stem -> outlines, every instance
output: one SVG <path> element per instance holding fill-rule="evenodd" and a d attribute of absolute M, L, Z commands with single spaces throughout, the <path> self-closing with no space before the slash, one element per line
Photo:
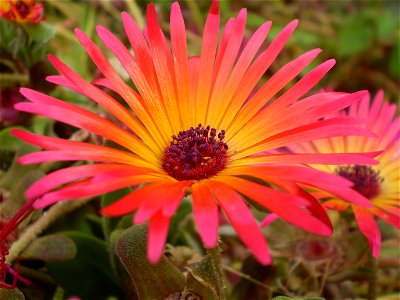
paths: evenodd
<path fill-rule="evenodd" d="M 29 82 L 29 76 L 28 74 L 10 73 L 0 73 L 0 77 L 1 81 L 14 82 L 18 82 L 22 84 L 25 84 Z"/>
<path fill-rule="evenodd" d="M 218 275 L 219 283 L 219 290 L 221 297 L 222 300 L 226 299 L 225 294 L 225 276 L 223 268 L 221 261 L 221 249 L 218 241 L 218 244 L 213 248 L 207 249 L 207 253 L 211 255 L 213 259 L 215 267 L 216 267 Z"/>
<path fill-rule="evenodd" d="M 266 289 L 266 290 L 270 290 L 271 288 L 267 285 L 253 278 L 249 275 L 242 272 L 234 269 L 226 265 L 223 265 L 224 270 L 225 270 L 231 273 L 239 276 L 257 285 Z"/>
<path fill-rule="evenodd" d="M 375 259 L 374 259 L 371 254 L 370 259 L 370 261 L 371 275 L 368 286 L 368 294 L 367 299 L 369 300 L 373 300 L 377 299 L 377 285 L 378 281 L 377 274 L 377 263 Z"/>
<path fill-rule="evenodd" d="M 11 264 L 28 245 L 42 232 L 53 222 L 63 215 L 64 215 L 72 211 L 85 204 L 93 198 L 84 198 L 86 199 L 72 201 L 60 202 L 51 207 L 48 211 L 43 212 L 40 218 L 33 224 L 21 235 L 19 239 L 12 244 L 9 250 L 9 253 L 6 258 L 6 263 Z"/>

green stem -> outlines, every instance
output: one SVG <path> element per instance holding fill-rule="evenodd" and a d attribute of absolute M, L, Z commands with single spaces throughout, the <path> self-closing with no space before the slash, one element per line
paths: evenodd
<path fill-rule="evenodd" d="M 216 247 L 209 249 L 207 249 L 207 253 L 211 255 L 213 259 L 215 267 L 216 267 L 218 275 L 219 282 L 218 283 L 219 288 L 221 297 L 222 300 L 226 299 L 225 292 L 225 276 L 222 263 L 221 262 L 221 249 L 218 242 Z"/>
<path fill-rule="evenodd" d="M 6 258 L 6 263 L 11 264 L 28 245 L 40 234 L 52 223 L 60 217 L 72 211 L 85 204 L 93 198 L 86 198 L 81 200 L 70 201 L 60 202 L 51 207 L 48 211 L 43 212 L 43 213 L 37 221 L 27 228 L 27 230 L 21 235 L 19 239 L 14 242 L 9 249 L 9 253 Z"/>
<path fill-rule="evenodd" d="M 253 278 L 249 275 L 234 269 L 226 265 L 223 265 L 224 270 L 228 271 L 229 272 L 247 280 L 266 289 L 266 290 L 270 290 L 271 288 L 267 285 Z"/>
<path fill-rule="evenodd" d="M 0 80 L 4 82 L 18 82 L 22 84 L 27 84 L 29 81 L 29 76 L 28 74 L 12 73 L 0 73 Z"/>

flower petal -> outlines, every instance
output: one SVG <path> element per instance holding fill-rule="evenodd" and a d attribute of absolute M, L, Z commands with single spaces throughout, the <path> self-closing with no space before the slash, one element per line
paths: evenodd
<path fill-rule="evenodd" d="M 252 252 L 261 263 L 266 265 L 271 263 L 271 257 L 264 237 L 260 229 L 242 198 L 230 187 L 221 182 L 207 181 L 204 183 L 210 190 L 213 195 L 223 209 L 242 241 Z"/>
<path fill-rule="evenodd" d="M 205 247 L 212 248 L 216 246 L 218 237 L 218 207 L 208 189 L 204 183 L 200 182 L 192 185 L 193 207 L 194 218 L 199 232 Z"/>
<path fill-rule="evenodd" d="M 373 216 L 365 209 L 353 205 L 353 209 L 355 216 L 356 220 L 360 230 L 367 239 L 370 246 L 373 257 L 377 258 L 379 256 L 381 243 L 381 235 L 377 224 Z"/>
<path fill-rule="evenodd" d="M 283 219 L 303 229 L 319 235 L 327 236 L 331 234 L 333 230 L 329 220 L 327 225 L 327 216 L 322 216 L 323 221 L 322 222 L 318 217 L 322 217 L 319 210 L 317 217 L 300 208 L 299 207 L 299 203 L 306 204 L 309 202 L 296 195 L 285 193 L 266 187 L 244 179 L 227 176 L 221 176 L 217 178 L 235 190 L 260 204 L 276 214 Z"/>
<path fill-rule="evenodd" d="M 157 264 L 163 252 L 164 247 L 166 242 L 168 230 L 169 226 L 170 218 L 165 216 L 161 211 L 157 211 L 150 220 L 148 231 L 147 249 L 147 253 L 149 260 L 152 264 Z"/>

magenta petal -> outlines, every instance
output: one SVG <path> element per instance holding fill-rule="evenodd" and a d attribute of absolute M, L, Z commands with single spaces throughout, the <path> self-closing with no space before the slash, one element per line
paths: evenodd
<path fill-rule="evenodd" d="M 254 255 L 261 263 L 266 265 L 271 263 L 271 258 L 266 241 L 259 227 L 241 196 L 228 186 L 221 182 L 207 181 L 205 184 L 209 187 L 211 192 L 225 212 L 232 225 L 243 242 L 253 253 Z"/>
<path fill-rule="evenodd" d="M 353 209 L 355 216 L 357 222 L 360 230 L 367 239 L 370 246 L 373 257 L 377 258 L 379 256 L 381 244 L 381 235 L 377 224 L 373 216 L 367 210 L 353 205 Z"/>
<path fill-rule="evenodd" d="M 166 242 L 169 224 L 170 218 L 165 216 L 161 211 L 157 211 L 150 220 L 148 231 L 147 249 L 147 253 L 149 260 L 153 265 L 158 263 L 163 252 L 164 247 Z"/>
<path fill-rule="evenodd" d="M 218 207 L 213 198 L 207 187 L 203 184 L 199 183 L 192 186 L 193 206 L 193 211 L 196 224 L 202 240 L 207 248 L 211 248 L 215 247 L 217 243 L 218 231 Z"/>

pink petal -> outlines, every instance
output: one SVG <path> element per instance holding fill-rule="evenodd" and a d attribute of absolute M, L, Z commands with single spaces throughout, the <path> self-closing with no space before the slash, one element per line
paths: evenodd
<path fill-rule="evenodd" d="M 87 130 L 111 140 L 136 153 L 140 152 L 142 157 L 147 158 L 151 161 L 154 160 L 154 152 L 153 155 L 149 147 L 145 146 L 138 138 L 117 126 L 113 123 L 86 110 L 79 107 L 34 91 L 25 89 L 21 89 L 21 93 L 29 99 L 38 103 L 30 103 L 22 102 L 15 105 L 16 109 L 23 111 L 46 116 L 64 123 L 83 129 Z M 41 104 L 42 102 L 46 104 Z"/>
<path fill-rule="evenodd" d="M 152 264 L 157 264 L 163 252 L 164 247 L 166 242 L 169 224 L 170 218 L 163 215 L 161 211 L 158 211 L 150 220 L 148 231 L 147 249 L 147 253 L 149 260 Z"/>
<path fill-rule="evenodd" d="M 161 209 L 164 215 L 168 217 L 172 216 L 180 202 L 184 196 L 185 190 L 190 184 L 190 181 L 182 181 L 178 182 L 169 182 L 161 183 L 156 185 L 152 185 L 152 190 L 149 190 L 144 197 L 145 201 L 140 207 L 135 215 L 134 220 L 135 224 L 140 224 L 145 222 L 153 216 L 157 211 Z"/>
<path fill-rule="evenodd" d="M 232 71 L 233 64 L 234 64 L 240 47 L 242 42 L 243 37 L 246 23 L 246 19 L 247 13 L 246 9 L 242 9 L 234 23 L 226 46 L 227 48 L 224 52 L 216 77 L 212 82 L 212 92 L 209 104 L 209 109 L 207 112 L 207 124 L 210 123 L 211 124 L 215 123 L 214 116 L 215 111 L 214 104 L 221 102 L 221 94 Z M 216 116 L 219 118 L 221 116 Z"/>
<path fill-rule="evenodd" d="M 240 55 L 238 60 L 236 64 L 233 69 L 228 81 L 224 87 L 222 93 L 224 101 L 221 101 L 217 104 L 219 108 L 219 111 L 225 112 L 235 94 L 241 92 L 241 88 L 240 84 L 243 79 L 245 73 L 249 68 L 250 65 L 265 39 L 271 27 L 272 22 L 266 22 L 256 31 L 247 43 L 245 47 Z M 218 57 L 217 55 L 216 63 L 217 65 Z M 225 114 L 221 114 L 222 119 Z M 221 39 L 220 45 L 221 47 L 222 41 Z"/>
<path fill-rule="evenodd" d="M 272 103 L 267 109 L 278 109 L 276 110 L 282 109 L 287 106 L 295 102 L 314 87 L 336 63 L 334 59 L 331 59 L 321 64 L 315 68 L 307 74 L 301 79 L 297 82 L 286 92 Z"/>
<path fill-rule="evenodd" d="M 357 206 L 353 206 L 353 209 L 355 216 L 357 222 L 360 230 L 365 237 L 367 238 L 372 252 L 372 256 L 376 258 L 379 256 L 380 249 L 381 243 L 381 235 L 377 224 L 373 216 L 366 210 Z"/>
<path fill-rule="evenodd" d="M 267 138 L 262 141 L 257 142 L 256 140 L 248 145 L 252 144 L 254 145 L 234 156 L 237 158 L 255 154 L 266 150 L 270 150 L 291 145 L 292 144 L 339 136 L 375 136 L 368 129 L 348 125 L 354 124 L 354 120 L 348 118 L 350 117 L 338 117 L 336 118 L 328 119 L 305 125 L 276 134 Z"/>
<path fill-rule="evenodd" d="M 342 177 L 327 173 L 309 167 L 299 166 L 278 165 L 274 166 L 244 167 L 231 168 L 230 174 L 237 175 L 247 175 L 262 179 L 268 182 L 274 182 L 274 179 L 299 183 L 314 187 L 326 191 L 339 198 L 358 205 L 368 208 L 372 207 L 371 202 L 366 198 L 352 189 L 351 187 L 353 183 Z"/>
<path fill-rule="evenodd" d="M 205 123 L 206 113 L 208 105 L 208 102 L 211 90 L 212 80 L 212 73 L 218 41 L 219 27 L 220 22 L 219 5 L 218 1 L 213 1 L 209 14 L 208 14 L 204 29 L 200 59 L 199 70 L 195 108 L 197 119 L 199 123 Z"/>
<path fill-rule="evenodd" d="M 162 211 L 165 216 L 170 217 L 175 213 L 185 195 L 185 193 L 187 189 L 193 182 L 192 180 L 188 180 L 184 181 L 180 181 L 176 183 L 172 186 L 170 191 L 168 191 L 168 200 L 164 202 L 163 210 Z"/>
<path fill-rule="evenodd" d="M 176 74 L 168 67 L 168 63 L 170 54 L 169 48 L 167 55 L 162 42 L 162 36 L 155 9 L 154 4 L 148 4 L 146 13 L 147 23 L 147 28 L 149 37 L 148 40 L 153 61 L 158 81 L 164 102 L 167 114 L 174 132 L 178 132 L 181 127 L 181 124 L 178 107 L 176 99 L 174 79 Z"/>
<path fill-rule="evenodd" d="M 186 31 L 184 22 L 181 10 L 178 2 L 174 2 L 171 7 L 170 21 L 171 46 L 173 51 L 175 72 L 177 85 L 176 84 L 178 97 L 180 99 L 179 104 L 180 113 L 182 116 L 188 112 L 191 107 L 189 101 L 189 89 L 188 66 L 188 58 L 186 38 Z M 187 120 L 190 118 L 182 118 L 183 126 L 184 128 L 188 128 L 194 124 L 185 123 L 185 119 Z"/>
<path fill-rule="evenodd" d="M 35 182 L 25 193 L 26 197 L 30 199 L 36 198 L 53 189 L 60 185 L 80 179 L 94 176 L 99 173 L 110 171 L 115 169 L 119 169 L 122 165 L 114 164 L 94 164 L 88 165 L 76 166 L 58 170 L 49 174 Z"/>
<path fill-rule="evenodd" d="M 279 216 L 278 215 L 274 213 L 271 213 L 267 215 L 261 223 L 260 226 L 263 227 L 269 226 L 269 225 L 278 219 L 279 219 Z"/>
<path fill-rule="evenodd" d="M 267 81 L 243 106 L 240 110 L 229 128 L 230 134 L 235 134 L 245 124 L 254 117 L 255 114 L 278 92 L 283 88 L 292 80 L 303 71 L 305 67 L 311 63 L 311 61 L 322 51 L 319 49 L 314 49 L 293 60 L 284 66 Z"/>
<path fill-rule="evenodd" d="M 308 203 L 305 207 L 310 213 L 316 217 L 325 224 L 328 229 L 328 232 L 333 233 L 333 226 L 324 208 L 318 200 L 311 194 L 300 188 L 297 184 L 293 184 L 289 182 L 281 181 L 278 180 L 273 183 L 287 191 L 305 199 L 307 199 Z"/>
<path fill-rule="evenodd" d="M 248 97 L 263 75 L 279 54 L 292 34 L 298 23 L 298 21 L 294 20 L 285 27 L 272 42 L 269 47 L 256 58 L 250 67 L 246 72 L 240 84 L 240 89 L 236 91 L 234 98 L 229 104 L 229 109 L 225 115 L 224 115 L 221 127 L 226 128 L 236 116 L 237 113 L 242 106 L 244 102 Z"/>
<path fill-rule="evenodd" d="M 90 84 L 58 59 L 54 55 L 49 55 L 48 58 L 55 68 L 69 80 L 78 88 L 80 93 L 98 103 L 130 128 L 142 138 L 148 140 L 148 134 L 143 126 L 136 119 L 132 117 L 132 114 L 113 98 L 96 87 Z M 84 47 L 88 47 L 87 51 L 92 52 L 88 49 L 92 49 L 97 57 L 103 58 L 102 62 L 107 66 L 110 73 L 115 72 L 111 66 L 95 45 L 89 40 L 83 32 L 76 30 L 77 36 L 83 39 L 82 44 Z M 131 107 L 139 116 L 144 116 L 140 112 L 140 104 L 135 96 L 136 93 L 129 87 L 125 89 L 126 94 L 122 96 L 130 95 L 125 100 L 130 101 L 129 103 Z M 121 84 L 126 85 L 117 80 L 110 80 L 110 82 L 114 88 L 121 92 Z M 113 76 L 107 73 L 105 73 L 109 76 Z M 105 59 L 108 63 L 104 62 Z M 91 46 L 94 48 L 89 48 Z"/>
<path fill-rule="evenodd" d="M 377 156 L 382 152 L 369 152 L 367 153 L 334 153 L 314 154 L 310 153 L 302 154 L 298 153 L 280 154 L 274 154 L 259 156 L 252 156 L 235 161 L 232 165 L 236 166 L 249 165 L 249 164 L 256 165 L 279 164 L 325 164 L 340 165 L 347 164 L 376 165 L 379 163 L 377 160 L 370 158 Z"/>
<path fill-rule="evenodd" d="M 205 185 L 200 182 L 192 186 L 193 207 L 193 211 L 196 224 L 201 237 L 204 244 L 206 248 L 211 248 L 215 247 L 217 243 L 218 233 L 218 207 L 208 189 Z"/>
<path fill-rule="evenodd" d="M 242 241 L 252 252 L 255 256 L 262 264 L 266 265 L 271 263 L 271 257 L 264 237 L 260 229 L 242 198 L 233 189 L 221 182 L 207 181 L 205 183 L 208 187 L 226 214 Z"/>
<path fill-rule="evenodd" d="M 308 204 L 307 201 L 297 195 L 285 193 L 266 187 L 244 179 L 233 177 L 222 177 L 221 180 L 240 193 L 246 196 L 260 204 L 276 214 L 283 219 L 303 229 L 319 235 L 327 236 L 332 233 L 332 226 L 329 221 L 329 225 L 326 224 L 326 213 L 323 211 L 322 221 L 317 217 L 298 207 L 300 203 L 304 204 L 304 202 Z M 321 217 L 321 211 L 318 211 L 318 217 Z"/>
<path fill-rule="evenodd" d="M 160 180 L 160 178 L 143 175 L 135 175 L 137 176 L 121 177 L 107 182 L 103 182 L 99 184 L 93 183 L 89 180 L 87 180 L 69 185 L 56 191 L 52 192 L 46 194 L 34 204 L 34 208 L 42 208 L 50 205 L 62 200 L 72 200 L 85 197 L 91 197 L 104 194 L 110 192 L 123 188 L 133 186 L 144 183 L 149 182 Z"/>
<path fill-rule="evenodd" d="M 143 105 L 147 107 L 154 115 L 154 119 L 159 120 L 163 124 L 169 124 L 165 112 L 160 104 L 161 95 L 159 94 L 157 89 L 152 88 L 149 82 L 150 78 L 146 78 L 142 71 L 138 66 L 134 58 L 127 48 L 123 44 L 121 41 L 105 28 L 101 26 L 97 26 L 96 29 L 99 36 L 102 40 L 118 59 L 129 75 L 132 79 L 133 82 L 138 89 L 140 94 L 143 98 Z M 162 134 L 165 128 L 169 130 L 168 139 L 172 134 L 172 129 L 163 127 L 158 130 Z M 154 128 L 154 124 L 148 122 L 149 129 Z"/>
<path fill-rule="evenodd" d="M 219 70 L 222 62 L 227 45 L 228 42 L 232 31 L 233 26 L 235 23 L 235 18 L 231 17 L 233 18 L 228 19 L 225 26 L 219 43 L 217 51 L 213 70 L 213 75 L 212 84 L 214 83 Z"/>
<path fill-rule="evenodd" d="M 400 215 L 391 213 L 383 210 L 376 206 L 370 209 L 372 213 L 373 213 L 378 217 L 384 221 L 398 229 L 400 229 Z"/>
<path fill-rule="evenodd" d="M 147 185 L 138 189 L 116 201 L 101 210 L 102 214 L 110 216 L 119 216 L 124 215 L 130 213 L 139 207 L 143 202 L 147 201 L 149 196 L 153 191 L 158 189 L 161 186 L 165 184 L 165 182 L 160 182 Z"/>
<path fill-rule="evenodd" d="M 158 89 L 157 79 L 152 58 L 146 41 L 140 29 L 136 23 L 128 13 L 124 12 L 121 14 L 125 31 L 128 38 L 135 54 L 138 64 L 142 72 L 147 79 L 154 90 Z"/>

